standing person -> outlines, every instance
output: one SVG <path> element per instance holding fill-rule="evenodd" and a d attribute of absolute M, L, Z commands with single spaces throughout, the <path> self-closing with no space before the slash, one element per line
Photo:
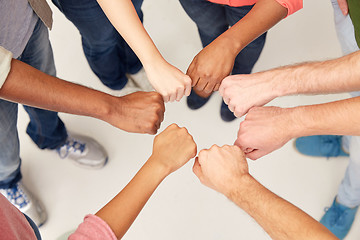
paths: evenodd
<path fill-rule="evenodd" d="M 35 0 L 21 0 L 17 1 L 0 1 L 0 45 L 12 53 L 13 57 L 38 69 L 54 77 L 56 73 L 52 51 L 49 39 L 47 27 L 51 28 L 52 24 L 51 11 L 49 7 L 45 1 Z M 17 128 L 17 120 L 18 104 L 0 99 L 0 191 L 4 195 L 18 208 L 29 215 L 37 225 L 43 224 L 46 219 L 46 212 L 40 201 L 32 194 L 27 190 L 23 183 L 20 169 L 21 161 L 19 153 L 19 142 Z M 98 168 L 105 165 L 108 157 L 103 147 L 93 139 L 88 137 L 69 133 L 56 112 L 53 112 L 25 106 L 25 109 L 30 118 L 30 122 L 27 128 L 27 133 L 36 145 L 41 149 L 50 149 L 55 151 L 60 158 L 67 158 L 72 160 L 81 165 L 93 168 Z M 33 86 L 21 86 L 24 88 L 30 88 Z M 4 58 L 7 54 L 0 56 Z"/>
<path fill-rule="evenodd" d="M 122 1 L 108 0 L 81 0 L 77 1 L 67 0 L 53 0 L 53 2 L 63 13 L 77 28 L 81 34 L 83 49 L 86 57 L 90 66 L 93 71 L 105 85 L 112 89 L 117 90 L 121 89 L 125 86 L 129 79 L 133 80 L 142 87 L 147 80 L 146 75 L 154 89 L 162 95 L 165 102 L 177 100 L 178 102 L 184 95 L 189 96 L 191 88 L 191 79 L 179 70 L 168 63 L 161 55 L 153 42 L 142 25 L 143 14 L 141 10 L 142 0 L 126 0 Z"/>
<path fill-rule="evenodd" d="M 192 20 L 196 23 L 202 44 L 204 48 L 194 58 L 187 71 L 192 80 L 193 90 L 187 100 L 187 104 L 190 109 L 197 109 L 201 107 L 208 101 L 212 91 L 218 91 L 222 79 L 231 74 L 249 74 L 257 61 L 264 46 L 266 37 L 266 31 L 285 17 L 290 15 L 302 8 L 302 0 L 195 0 L 180 0 L 181 5 Z M 221 118 L 225 121 L 233 121 L 235 117 L 224 102 L 222 102 L 220 112 Z"/>

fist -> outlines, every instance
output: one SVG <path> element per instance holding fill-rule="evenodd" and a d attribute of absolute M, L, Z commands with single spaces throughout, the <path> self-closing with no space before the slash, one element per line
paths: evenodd
<path fill-rule="evenodd" d="M 165 108 L 163 99 L 161 95 L 155 92 L 137 92 L 122 97 L 118 97 L 113 105 L 114 110 L 111 113 L 111 118 L 110 123 L 128 132 L 141 133 L 156 134 L 164 118 L 164 114 Z"/>
<path fill-rule="evenodd" d="M 239 147 L 226 145 L 222 147 L 216 146 L 218 145 L 213 145 L 210 149 L 206 150 L 201 150 L 195 162 L 193 167 L 193 171 L 195 174 L 203 184 L 223 194 L 228 197 L 234 189 L 236 189 L 241 180 L 244 175 L 248 175 L 248 165 L 246 160 L 244 154 Z"/>
<path fill-rule="evenodd" d="M 173 124 L 168 127 L 165 130 L 155 137 L 153 147 L 153 153 L 150 159 L 159 163 L 164 166 L 168 169 L 170 173 L 175 171 L 187 163 L 190 159 L 195 157 L 197 152 L 197 147 L 194 141 L 192 136 L 188 133 L 187 129 L 183 127 L 181 129 L 177 124 Z"/>

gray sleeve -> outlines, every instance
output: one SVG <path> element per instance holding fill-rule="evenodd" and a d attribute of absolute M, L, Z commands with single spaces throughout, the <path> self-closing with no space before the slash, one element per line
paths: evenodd
<path fill-rule="evenodd" d="M 4 83 L 10 71 L 12 56 L 13 56 L 11 52 L 0 46 L 0 90 Z"/>

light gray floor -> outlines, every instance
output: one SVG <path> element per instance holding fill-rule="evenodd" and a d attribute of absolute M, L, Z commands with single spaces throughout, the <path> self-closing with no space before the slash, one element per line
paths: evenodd
<path fill-rule="evenodd" d="M 38 150 L 24 131 L 29 118 L 21 109 L 18 123 L 21 142 L 22 169 L 25 183 L 45 204 L 49 217 L 47 223 L 40 229 L 44 239 L 55 239 L 63 233 L 76 227 L 87 213 L 94 213 L 124 187 L 151 153 L 153 136 L 126 133 L 96 119 L 60 114 L 70 131 L 81 133 L 94 137 L 105 146 L 110 157 L 108 165 L 102 170 L 84 170 L 65 160 L 59 160 L 53 152 Z M 187 165 L 164 181 L 147 204 L 124 239 L 172 239 L 176 240 L 205 239 L 244 239 L 251 240 L 270 239 L 265 232 L 245 213 L 219 194 L 201 185 L 191 171 L 192 160 Z M 250 162 L 251 173 L 268 188 L 296 205 L 318 220 L 322 216 L 324 207 L 332 202 L 347 165 L 347 158 L 330 159 L 306 157 L 295 152 L 292 140 L 281 149 L 255 162 Z M 304 61 L 321 60 L 337 57 L 341 55 L 333 24 L 332 8 L 329 0 L 304 0 L 304 9 L 281 22 L 269 32 L 265 48 L 256 66 L 255 71 L 263 70 L 282 65 Z M 201 47 L 195 26 L 182 9 L 177 0 L 146 0 L 143 6 L 145 17 L 145 26 L 166 59 L 184 71 Z M 198 149 L 207 148 L 215 143 L 220 145 L 233 143 L 241 119 L 228 123 L 223 122 L 219 116 L 220 96 L 216 93 L 207 105 L 198 111 L 192 111 L 187 108 L 184 98 L 180 103 L 166 103 L 166 115 L 161 130 L 174 122 L 182 126 L 186 126 L 198 145 Z M 73 25 L 54 8 L 54 18 L 55 22 L 51 37 L 59 77 L 97 89 L 106 90 L 88 67 L 80 46 L 80 37 Z M 325 102 L 348 97 L 347 94 L 311 97 L 307 96 L 296 96 L 277 99 L 269 104 L 284 107 Z M 357 218 L 347 239 L 360 239 L 359 218 Z"/>

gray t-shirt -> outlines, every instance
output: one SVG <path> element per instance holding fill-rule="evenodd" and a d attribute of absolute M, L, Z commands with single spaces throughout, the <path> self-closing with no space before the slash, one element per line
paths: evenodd
<path fill-rule="evenodd" d="M 37 21 L 38 17 L 29 4 L 27 0 L 0 0 L 0 46 L 1 46 L 13 53 L 13 58 L 18 58 L 23 51 L 32 34 Z"/>

